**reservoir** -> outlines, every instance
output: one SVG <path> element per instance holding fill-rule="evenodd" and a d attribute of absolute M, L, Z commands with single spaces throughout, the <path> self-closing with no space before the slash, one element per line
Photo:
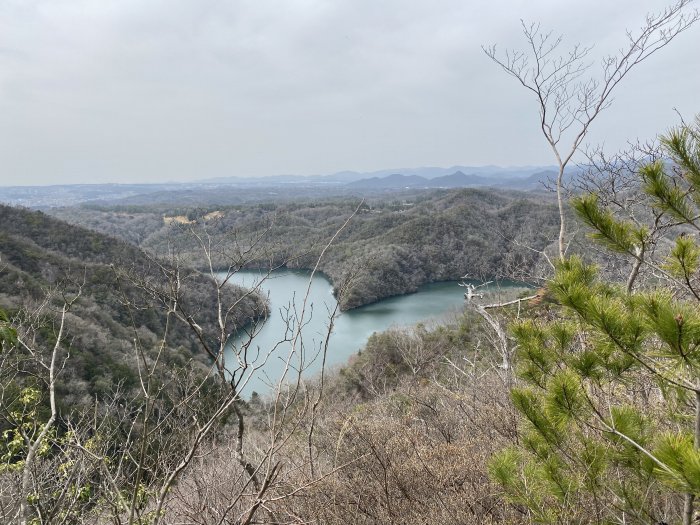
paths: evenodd
<path fill-rule="evenodd" d="M 260 292 L 268 297 L 271 311 L 268 319 L 254 327 L 256 335 L 247 349 L 248 361 L 260 369 L 248 371 L 242 393 L 247 399 L 253 392 L 266 393 L 276 387 L 282 377 L 283 382 L 295 381 L 299 370 L 303 370 L 303 377 L 308 378 L 318 373 L 322 365 L 322 354 L 331 316 L 337 305 L 330 283 L 324 275 L 316 273 L 310 282 L 310 271 L 278 270 L 267 276 L 257 271 L 239 271 L 230 281 L 249 288 L 260 284 Z M 391 297 L 369 305 L 343 312 L 337 311 L 326 354 L 326 370 L 345 363 L 362 348 L 373 333 L 384 331 L 393 326 L 409 326 L 417 323 L 443 319 L 460 314 L 464 307 L 463 288 L 458 287 L 456 281 L 425 284 L 415 293 Z M 230 369 L 236 359 L 234 348 L 241 353 L 241 345 L 250 339 L 244 334 L 237 334 L 225 354 L 227 365 Z M 498 288 L 522 288 L 522 283 L 501 283 Z M 496 292 L 493 283 L 478 290 Z M 302 304 L 308 288 L 309 292 L 305 309 Z M 495 294 L 493 301 L 499 300 Z"/>

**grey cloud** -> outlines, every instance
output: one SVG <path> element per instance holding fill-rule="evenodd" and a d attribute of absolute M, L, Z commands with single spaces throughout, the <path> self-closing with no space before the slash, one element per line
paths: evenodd
<path fill-rule="evenodd" d="M 658 9 L 658 1 L 587 2 L 533 1 L 415 0 L 287 0 L 281 3 L 263 0 L 54 1 L 7 1 L 0 4 L 0 138 L 1 184 L 75 182 L 188 180 L 221 175 L 270 175 L 278 173 L 320 173 L 352 169 L 376 169 L 399 166 L 470 164 L 550 164 L 552 159 L 537 132 L 535 109 L 527 93 L 484 57 L 479 46 L 495 42 L 501 47 L 521 47 L 518 19 L 536 20 L 573 40 L 595 43 L 597 54 L 618 48 L 625 28 L 641 25 L 644 13 Z M 641 66 L 620 90 L 615 104 L 595 127 L 590 139 L 616 147 L 639 134 L 646 138 L 674 123 L 673 106 L 691 116 L 697 111 L 696 94 L 700 85 L 700 73 L 691 65 L 700 40 L 700 25 Z"/>

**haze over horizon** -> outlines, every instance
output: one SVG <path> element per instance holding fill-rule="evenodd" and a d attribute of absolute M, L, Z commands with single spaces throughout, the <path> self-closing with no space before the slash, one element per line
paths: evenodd
<path fill-rule="evenodd" d="M 8 1 L 0 4 L 0 111 L 1 186 L 82 183 L 188 182 L 219 177 L 329 174 L 346 170 L 366 172 L 402 167 L 471 165 L 549 166 L 554 160 L 538 129 L 537 109 L 530 95 L 485 56 L 480 46 L 496 43 L 500 49 L 524 47 L 519 20 L 534 21 L 564 37 L 565 50 L 573 43 L 594 44 L 593 61 L 623 46 L 626 28 L 633 31 L 644 23 L 644 16 L 667 5 L 657 0 L 565 4 L 551 0 L 506 0 L 493 5 L 461 0 L 445 0 L 438 8 L 424 0 L 382 2 L 291 0 L 281 5 L 251 0 L 228 3 L 175 0 L 90 2 L 86 1 Z M 700 41 L 699 24 L 636 68 L 615 92 L 613 105 L 594 123 L 588 142 L 615 151 L 634 139 L 648 140 L 679 122 L 678 113 L 690 121 L 699 110 L 700 71 L 692 66 Z"/>

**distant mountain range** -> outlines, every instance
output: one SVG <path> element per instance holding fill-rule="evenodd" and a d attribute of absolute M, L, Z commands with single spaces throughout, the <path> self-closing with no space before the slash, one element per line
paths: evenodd
<path fill-rule="evenodd" d="M 488 187 L 529 191 L 543 188 L 543 182 L 550 181 L 556 176 L 556 168 L 551 166 L 537 167 L 508 167 L 486 166 L 476 167 L 454 166 L 450 168 L 427 167 L 386 170 L 365 173 L 346 171 L 328 175 L 310 176 L 285 175 L 253 178 L 233 177 L 223 177 L 183 183 L 131 184 L 73 184 L 46 186 L 0 186 L 0 203 L 38 208 L 47 208 L 92 203 L 152 204 L 156 202 L 196 206 L 214 202 L 224 205 L 239 204 L 244 201 L 260 201 L 278 198 L 317 194 L 380 192 L 408 189 L 478 187 Z M 575 173 L 577 169 L 573 168 L 568 175 Z"/>
<path fill-rule="evenodd" d="M 202 180 L 201 183 L 236 184 L 251 183 L 255 184 L 286 183 L 349 183 L 372 178 L 383 179 L 392 175 L 415 176 L 430 180 L 462 173 L 469 177 L 476 177 L 484 180 L 484 185 L 493 185 L 495 180 L 512 179 L 525 179 L 539 172 L 556 170 L 556 166 L 536 166 L 502 167 L 489 165 L 487 166 L 454 166 L 446 168 L 440 167 L 398 168 L 368 172 L 344 171 L 326 175 L 303 176 L 297 175 L 283 175 L 263 177 L 221 177 Z"/>
<path fill-rule="evenodd" d="M 384 177 L 374 177 L 362 179 L 347 183 L 347 187 L 360 188 L 397 188 L 401 187 L 412 188 L 450 188 L 472 186 L 488 186 L 492 181 L 488 178 L 476 175 L 468 175 L 461 171 L 457 171 L 452 174 L 431 178 L 415 175 L 392 174 Z"/>
<path fill-rule="evenodd" d="M 545 169 L 523 176 L 523 172 L 512 173 L 499 173 L 500 176 L 487 176 L 472 174 L 465 174 L 461 169 L 451 174 L 429 178 L 418 175 L 407 175 L 395 173 L 382 177 L 377 176 L 353 181 L 346 184 L 348 188 L 359 189 L 438 188 L 483 187 L 498 187 L 510 189 L 526 190 L 541 189 L 545 183 L 555 180 L 557 172 L 552 169 Z M 567 180 L 575 172 L 567 172 Z"/>

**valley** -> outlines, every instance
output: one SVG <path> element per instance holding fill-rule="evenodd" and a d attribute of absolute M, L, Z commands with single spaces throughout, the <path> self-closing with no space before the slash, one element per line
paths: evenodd
<path fill-rule="evenodd" d="M 124 239 L 153 254 L 162 254 L 174 249 L 188 264 L 201 269 L 208 265 L 192 232 L 206 236 L 212 247 L 210 254 L 214 267 L 269 268 L 313 269 L 324 246 L 347 218 L 353 217 L 321 258 L 318 268 L 330 279 L 343 310 L 365 305 L 387 297 L 414 292 L 423 284 L 467 277 L 479 280 L 510 279 L 533 283 L 539 282 L 542 270 L 538 251 L 549 247 L 556 235 L 557 219 L 556 206 L 549 195 L 487 189 L 452 189 L 392 193 L 387 196 L 310 198 L 287 202 L 283 200 L 230 206 L 211 204 L 196 208 L 168 205 L 96 206 L 47 210 L 56 217 Z M 168 218 L 181 216 L 177 224 Z M 252 253 L 245 253 L 250 246 L 256 247 Z"/>

